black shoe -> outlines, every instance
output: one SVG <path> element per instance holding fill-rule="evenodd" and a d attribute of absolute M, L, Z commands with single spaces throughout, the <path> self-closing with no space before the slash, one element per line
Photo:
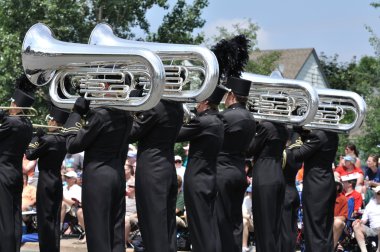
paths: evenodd
<path fill-rule="evenodd" d="M 84 231 L 80 234 L 78 239 L 80 240 L 84 239 L 86 234 L 85 233 Z"/>

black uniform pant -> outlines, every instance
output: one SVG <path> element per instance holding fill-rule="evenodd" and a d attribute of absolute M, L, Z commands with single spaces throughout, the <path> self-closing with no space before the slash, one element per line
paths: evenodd
<path fill-rule="evenodd" d="M 256 243 L 256 252 L 275 252 L 279 251 L 279 244 L 281 220 L 285 190 L 285 184 L 281 167 L 274 159 L 259 159 L 253 168 L 252 199 L 253 218 L 255 231 Z"/>
<path fill-rule="evenodd" d="M 125 176 L 122 162 L 118 159 L 103 161 L 94 161 L 84 165 L 82 192 L 82 205 L 84 217 L 87 244 L 88 252 L 125 252 Z"/>
<path fill-rule="evenodd" d="M 303 210 L 304 232 L 306 251 L 309 252 L 320 252 L 333 251 L 333 235 L 332 230 L 334 218 L 334 210 L 336 194 L 336 189 L 333 174 L 331 168 L 327 170 L 317 168 L 313 168 L 308 171 L 305 169 L 303 190 L 302 195 Z"/>
<path fill-rule="evenodd" d="M 60 252 L 60 215 L 62 200 L 62 182 L 60 178 L 53 175 L 45 171 L 40 171 L 38 183 L 37 188 L 37 214 L 38 230 L 39 244 L 40 252 Z"/>
<path fill-rule="evenodd" d="M 139 226 L 142 236 L 145 251 L 150 252 L 177 252 L 176 239 L 176 217 L 175 213 L 177 192 L 178 192 L 177 183 L 177 177 L 174 165 L 167 162 L 163 163 L 141 164 L 137 163 L 136 176 L 135 180 L 136 186 L 136 202 Z"/>
<path fill-rule="evenodd" d="M 300 205 L 300 201 L 299 197 L 298 192 L 295 186 L 295 182 L 290 183 L 286 183 L 285 193 L 284 204 L 281 221 L 280 247 L 280 252 L 292 252 L 296 251 L 297 227 L 298 209 Z"/>
<path fill-rule="evenodd" d="M 217 167 L 217 186 L 218 194 L 216 199 L 215 210 L 217 218 L 217 222 L 219 235 L 219 239 L 217 239 L 221 247 L 221 251 L 226 252 L 238 252 L 242 251 L 242 234 L 243 230 L 242 205 L 245 191 L 247 187 L 246 177 L 244 171 L 244 164 L 240 171 L 236 166 L 227 166 Z"/>
<path fill-rule="evenodd" d="M 191 158 L 185 172 L 184 189 L 184 196 L 189 229 L 192 246 L 192 251 L 197 252 L 216 252 L 216 219 L 214 215 L 214 207 L 216 195 L 216 181 L 215 162 L 210 162 L 206 160 L 202 160 Z"/>
<path fill-rule="evenodd" d="M 0 252 L 19 252 L 21 244 L 22 228 L 21 204 L 22 188 L 22 180 L 21 173 L 15 176 L 7 177 L 5 173 L 0 173 Z"/>

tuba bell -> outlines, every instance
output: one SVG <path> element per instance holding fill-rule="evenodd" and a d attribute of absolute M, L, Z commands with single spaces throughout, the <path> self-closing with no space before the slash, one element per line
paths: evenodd
<path fill-rule="evenodd" d="M 251 85 L 247 105 L 256 120 L 264 120 L 294 125 L 298 126 L 306 124 L 312 121 L 317 113 L 318 95 L 315 89 L 307 82 L 289 79 L 285 79 L 274 74 L 271 77 L 267 76 L 243 72 L 241 78 L 246 80 L 251 81 Z"/>
<path fill-rule="evenodd" d="M 322 129 L 339 133 L 344 133 L 348 134 L 357 131 L 363 123 L 366 112 L 366 104 L 364 100 L 361 96 L 354 92 L 342 90 L 326 89 L 318 88 L 317 91 L 319 98 L 318 110 L 313 120 L 304 126 L 305 128 L 314 129 Z"/>
<path fill-rule="evenodd" d="M 195 45 L 156 43 L 148 42 L 133 41 L 119 38 L 115 36 L 112 29 L 108 24 L 103 23 L 96 25 L 92 32 L 89 39 L 89 44 L 93 45 L 114 46 L 121 46 L 127 49 L 133 47 L 143 48 L 151 50 L 157 54 L 163 62 L 165 69 L 165 87 L 163 97 L 165 99 L 183 102 L 197 102 L 205 100 L 211 95 L 217 84 L 219 73 L 219 68 L 217 60 L 213 52 L 204 47 Z"/>
<path fill-rule="evenodd" d="M 63 42 L 55 39 L 50 28 L 40 22 L 30 28 L 25 36 L 22 47 L 22 64 L 25 72 L 30 81 L 37 86 L 41 86 L 50 82 L 49 92 L 52 102 L 58 107 L 68 109 L 72 107 L 76 99 L 80 95 L 91 101 L 91 107 L 106 106 L 133 111 L 147 110 L 155 106 L 162 97 L 165 72 L 164 67 L 159 57 L 154 53 L 146 49 L 138 48 L 130 48 L 112 47 Z M 141 97 L 130 97 L 131 91 L 142 87 L 145 94 Z"/>

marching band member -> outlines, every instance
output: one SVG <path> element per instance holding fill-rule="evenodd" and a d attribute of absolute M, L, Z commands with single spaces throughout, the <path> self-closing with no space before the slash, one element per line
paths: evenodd
<path fill-rule="evenodd" d="M 34 86 L 29 81 L 25 75 L 23 75 L 16 80 L 16 88 L 11 100 L 11 108 L 9 111 L 9 116 L 6 116 L 2 110 L 0 114 L 0 197 L 1 201 L 0 206 L 0 252 L 16 252 L 20 251 L 22 230 L 21 201 L 21 197 L 23 188 L 22 165 L 22 161 L 24 153 L 32 137 L 32 125 L 29 119 L 24 116 L 20 116 L 24 111 L 18 107 L 30 107 L 34 102 L 32 95 Z"/>
<path fill-rule="evenodd" d="M 223 144 L 224 130 L 224 126 L 218 111 L 218 106 L 224 95 L 226 90 L 217 86 L 212 95 L 207 99 L 199 103 L 196 108 L 198 115 L 187 124 L 183 125 L 177 139 L 178 142 L 186 141 L 190 141 L 190 145 L 188 163 L 185 173 L 186 180 L 184 180 L 184 193 L 187 217 L 190 234 L 190 238 L 192 245 L 192 251 L 199 252 L 216 252 L 216 220 L 213 213 L 216 196 L 216 166 L 217 156 Z"/>
<path fill-rule="evenodd" d="M 302 166 L 302 162 L 296 161 L 293 156 L 291 150 L 295 148 L 300 148 L 302 144 L 302 141 L 297 133 L 293 133 L 292 136 L 288 142 L 292 143 L 283 151 L 283 160 L 282 165 L 283 169 L 283 173 L 286 185 L 285 186 L 285 195 L 282 214 L 281 217 L 281 223 L 279 247 L 281 252 L 292 252 L 296 251 L 297 227 L 297 223 L 298 209 L 300 206 L 300 200 L 296 186 L 295 180 L 297 172 Z"/>
<path fill-rule="evenodd" d="M 339 138 L 337 133 L 323 130 L 313 130 L 310 134 L 305 130 L 300 129 L 300 133 L 303 139 L 303 144 L 300 148 L 291 150 L 296 161 L 304 161 L 304 177 L 302 198 L 304 226 L 304 233 L 306 249 L 308 251 L 318 252 L 333 251 L 333 235 L 332 230 L 334 218 L 334 209 L 336 194 L 335 180 L 331 166 L 334 161 L 338 145 Z"/>
<path fill-rule="evenodd" d="M 75 103 L 72 111 L 65 125 L 63 130 L 66 136 L 66 145 L 68 153 L 77 153 L 85 151 L 84 158 L 84 162 L 82 192 L 82 205 L 86 230 L 87 247 L 90 252 L 98 251 L 107 252 L 125 252 L 125 227 L 124 223 L 125 207 L 125 185 L 124 164 L 128 146 L 127 142 L 132 124 L 132 118 L 129 112 L 114 108 L 108 107 L 100 107 L 89 110 L 89 102 L 80 96 Z M 86 114 L 86 123 L 82 126 L 81 119 Z"/>
<path fill-rule="evenodd" d="M 242 251 L 242 233 L 243 229 L 242 216 L 242 205 L 245 191 L 248 185 L 246 181 L 245 166 L 245 153 L 255 133 L 255 122 L 253 117 L 245 107 L 251 83 L 252 82 L 230 76 L 227 82 L 227 87 L 231 89 L 227 94 L 225 102 L 226 109 L 221 113 L 224 121 L 224 140 L 222 148 L 217 159 L 217 183 L 218 195 L 216 201 L 215 208 L 219 230 L 221 251 L 231 252 L 235 251 L 238 252 Z"/>
<path fill-rule="evenodd" d="M 279 241 L 281 220 L 281 216 L 283 205 L 285 189 L 285 183 L 282 171 L 282 154 L 288 138 L 287 127 L 283 124 L 266 121 L 261 121 L 257 126 L 256 134 L 250 145 L 247 153 L 249 157 L 254 156 L 254 161 L 252 183 L 252 194 L 253 218 L 255 227 L 256 241 L 256 247 L 257 251 L 262 251 L 266 252 L 279 251 Z"/>
<path fill-rule="evenodd" d="M 32 160 L 38 159 L 39 175 L 37 190 L 37 219 L 38 227 L 39 247 L 41 252 L 60 252 L 60 233 L 61 227 L 60 212 L 63 192 L 61 170 L 61 166 L 66 154 L 66 138 L 61 134 L 57 134 L 60 126 L 64 124 L 70 113 L 51 105 L 50 110 L 50 114 L 47 116 L 49 129 L 48 127 L 49 134 L 45 134 L 43 130 L 39 128 L 35 137 L 33 137 L 26 152 L 27 159 Z"/>
<path fill-rule="evenodd" d="M 174 145 L 183 122 L 183 109 L 182 104 L 174 101 L 165 100 L 161 100 L 155 107 L 149 110 L 138 113 L 134 121 L 129 141 L 132 142 L 138 141 L 137 164 L 135 177 L 136 195 L 136 204 L 139 221 L 139 225 L 146 252 L 173 252 L 177 251 L 176 240 L 176 218 L 175 213 L 177 189 L 177 177 L 174 162 Z"/>

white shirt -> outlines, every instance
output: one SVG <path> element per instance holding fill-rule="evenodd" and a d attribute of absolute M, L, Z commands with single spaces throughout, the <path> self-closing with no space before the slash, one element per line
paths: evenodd
<path fill-rule="evenodd" d="M 186 168 L 182 166 L 180 168 L 176 168 L 176 172 L 178 176 L 179 175 L 182 179 L 183 182 L 184 180 L 184 176 L 185 170 Z"/>
<path fill-rule="evenodd" d="M 370 227 L 373 228 L 379 228 L 380 226 L 380 204 L 377 204 L 377 203 L 376 199 L 371 199 L 371 200 L 367 205 L 365 208 L 362 218 L 363 221 L 369 221 Z"/>
<path fill-rule="evenodd" d="M 252 199 L 249 195 L 245 196 L 243 201 L 242 208 L 242 212 L 248 215 L 252 216 Z"/>
<path fill-rule="evenodd" d="M 81 197 L 82 189 L 79 185 L 75 184 L 68 189 L 67 185 L 66 184 L 63 188 L 63 196 L 71 200 L 73 198 L 77 199 L 80 203 L 81 201 Z"/>

